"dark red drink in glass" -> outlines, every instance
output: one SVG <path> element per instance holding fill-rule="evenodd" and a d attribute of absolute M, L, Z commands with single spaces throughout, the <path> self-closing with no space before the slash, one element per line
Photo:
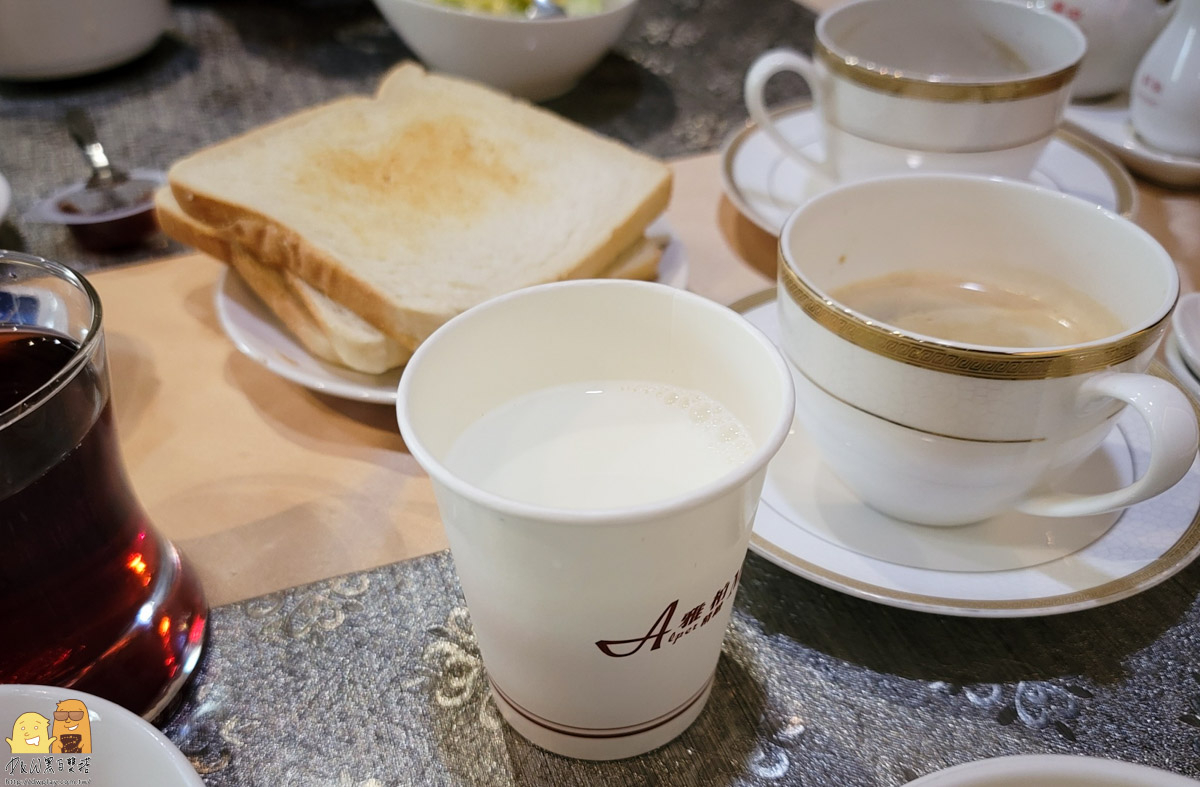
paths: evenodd
<path fill-rule="evenodd" d="M 169 705 L 196 665 L 206 632 L 207 609 L 199 583 L 170 542 L 156 533 L 134 496 L 125 475 L 114 427 L 99 300 L 89 283 L 66 267 L 39 258 L 0 251 L 0 682 L 67 686 L 108 698 L 150 719 Z"/>

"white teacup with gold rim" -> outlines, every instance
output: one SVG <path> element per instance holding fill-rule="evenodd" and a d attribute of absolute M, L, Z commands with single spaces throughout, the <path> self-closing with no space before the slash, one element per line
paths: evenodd
<path fill-rule="evenodd" d="M 821 452 L 823 461 L 867 504 L 898 519 L 933 525 L 966 524 L 1012 509 L 1046 516 L 1079 516 L 1124 508 L 1170 488 L 1187 472 L 1197 452 L 1197 424 L 1190 401 L 1174 385 L 1146 373 L 1180 289 L 1173 260 L 1153 238 L 1131 222 L 1078 198 L 1016 181 L 950 174 L 893 176 L 840 186 L 807 203 L 788 218 L 780 236 L 779 299 L 783 349 L 792 363 L 797 390 L 797 416 Z M 1149 428 L 1152 450 L 1145 472 L 1129 486 L 1095 495 L 1050 494 L 1044 489 L 1079 465 L 1102 441 L 1127 403 L 1138 411 Z"/>
<path fill-rule="evenodd" d="M 817 22 L 813 59 L 792 50 L 773 50 L 758 57 L 745 79 L 745 100 L 751 117 L 780 147 L 824 182 L 843 182 L 905 171 L 956 171 L 1026 178 L 1062 119 L 1073 79 L 1087 46 L 1079 27 L 1061 17 L 1005 0 L 857 0 L 824 13 Z M 799 74 L 808 84 L 822 128 L 823 157 L 800 147 L 781 134 L 764 101 L 766 82 L 783 71 Z"/>

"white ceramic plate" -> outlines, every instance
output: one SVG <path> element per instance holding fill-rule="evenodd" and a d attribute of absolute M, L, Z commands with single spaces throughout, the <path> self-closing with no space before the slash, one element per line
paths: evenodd
<path fill-rule="evenodd" d="M 1133 172 L 1160 183 L 1179 188 L 1200 188 L 1200 158 L 1171 155 L 1146 145 L 1135 133 L 1130 120 L 1128 94 L 1121 94 L 1097 103 L 1077 103 L 1069 105 L 1065 113 L 1064 123 L 1069 128 L 1110 150 Z"/>
<path fill-rule="evenodd" d="M 332 364 L 312 356 L 233 270 L 226 269 L 221 272 L 215 295 L 215 306 L 222 328 L 240 352 L 279 376 L 313 390 L 340 398 L 385 404 L 394 403 L 402 367 L 377 375 L 366 374 Z"/>
<path fill-rule="evenodd" d="M 1032 787 L 1197 787 L 1199 783 L 1186 777 L 1151 767 L 1102 758 L 1066 755 L 1022 755 L 993 758 L 964 764 L 931 774 L 909 783 L 908 787 L 1010 787 L 1017 784 Z"/>
<path fill-rule="evenodd" d="M 1073 531 L 1071 522 L 1013 514 L 1003 515 L 1015 532 L 993 550 L 970 540 L 971 533 L 997 533 L 996 521 L 956 528 L 929 528 L 899 523 L 865 507 L 823 466 L 803 432 L 797 428 L 771 465 L 754 526 L 751 550 L 806 579 L 852 595 L 896 607 L 958 616 L 1007 618 L 1056 614 L 1100 606 L 1136 594 L 1163 581 L 1189 564 L 1200 551 L 1200 462 L 1196 463 L 1180 483 L 1158 497 L 1125 510 L 1114 523 L 1085 523 L 1086 532 Z M 1084 466 L 1087 471 L 1142 472 L 1148 452 L 1148 438 L 1138 416 L 1126 411 L 1098 455 Z M 770 290 L 733 306 L 774 340 L 780 337 L 774 295 Z M 1065 538 L 1069 541 L 1064 550 L 1053 545 Z M 1071 483 L 1098 481 L 1086 475 Z M 1169 377 L 1169 371 L 1156 365 L 1155 371 Z"/>
<path fill-rule="evenodd" d="M 0 738 L 20 739 L 14 734 L 18 719 L 25 714 L 36 713 L 53 724 L 53 715 L 60 701 L 71 699 L 80 700 L 86 708 L 90 727 L 91 753 L 69 754 L 52 754 L 43 749 L 51 736 L 37 735 L 39 746 L 27 746 L 40 752 L 14 752 L 5 754 L 6 775 L 13 784 L 64 784 L 129 785 L 139 787 L 204 787 L 203 782 L 178 748 L 153 726 L 136 715 L 102 698 L 72 689 L 27 685 L 0 685 L 0 727 L 4 731 Z M 73 759 L 77 770 L 87 758 L 87 772 L 65 770 L 71 765 L 67 758 Z M 44 770 L 48 757 L 53 763 L 56 771 L 51 775 Z M 39 762 L 37 772 L 32 771 L 35 762 Z"/>
<path fill-rule="evenodd" d="M 0 223 L 3 223 L 6 214 L 11 204 L 11 188 L 7 180 L 0 173 Z"/>
<path fill-rule="evenodd" d="M 384 404 L 394 404 L 402 367 L 379 375 L 360 373 L 313 357 L 294 337 L 236 274 L 226 269 L 219 279 L 215 295 L 215 305 L 219 320 L 225 332 L 241 352 L 277 375 L 315 391 L 341 398 Z M 682 289 L 687 287 L 688 267 L 682 244 L 670 232 L 662 218 L 647 228 L 647 236 L 667 236 L 667 241 L 659 266 L 659 282 Z"/>
<path fill-rule="evenodd" d="M 767 232 L 777 236 L 785 220 L 796 207 L 816 194 L 806 169 L 784 153 L 752 122 L 730 136 L 722 147 L 722 178 L 726 195 L 744 215 Z M 1136 188 L 1131 178 L 1121 164 L 1094 144 L 1068 131 L 1060 131 L 1053 138 L 1040 159 L 1031 178 L 1032 182 L 1089 200 L 1125 216 L 1132 216 L 1136 211 Z M 818 119 L 809 105 L 777 111 L 778 125 L 784 135 L 819 158 L 820 151 Z"/>

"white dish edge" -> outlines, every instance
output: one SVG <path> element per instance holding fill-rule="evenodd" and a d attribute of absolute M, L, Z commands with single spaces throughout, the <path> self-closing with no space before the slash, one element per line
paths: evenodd
<path fill-rule="evenodd" d="M 373 376 L 342 368 L 312 357 L 274 316 L 232 272 L 227 269 L 220 274 L 214 295 L 214 305 L 223 330 L 240 352 L 276 375 L 314 391 L 344 399 L 381 404 L 395 404 L 401 368 Z M 679 289 L 687 289 L 688 267 L 685 248 L 661 217 L 646 228 L 647 237 L 667 238 L 660 263 L 658 282 Z M 240 324 L 234 309 L 243 309 L 269 332 L 280 334 L 274 346 L 267 346 L 253 338 Z M 323 373 L 318 376 L 283 358 L 274 357 L 281 348 L 309 363 L 318 365 Z M 370 382 L 358 382 L 354 377 L 373 378 Z"/>
<path fill-rule="evenodd" d="M 1136 215 L 1139 207 L 1136 185 L 1118 158 L 1113 157 L 1093 135 L 1076 133 L 1073 129 L 1061 128 L 1055 135 L 1057 140 L 1077 149 L 1094 160 L 1106 173 L 1117 197 L 1116 212 L 1127 218 L 1131 218 Z M 724 193 L 743 216 L 768 234 L 777 236 L 779 231 L 775 224 L 762 216 L 742 194 L 742 188 L 735 180 L 733 174 L 733 158 L 740 146 L 744 145 L 757 128 L 753 121 L 747 120 L 745 124 L 731 132 L 722 143 L 720 150 L 720 172 Z M 782 117 L 791 113 L 811 111 L 810 102 L 800 102 L 774 110 L 773 116 Z"/>
<path fill-rule="evenodd" d="M 1178 156 L 1158 151 L 1142 143 L 1133 132 L 1128 120 L 1128 95 L 1123 94 L 1098 102 L 1079 102 L 1068 105 L 1064 115 L 1063 125 L 1083 137 L 1103 147 L 1116 156 L 1133 171 L 1146 178 L 1170 187 L 1186 189 L 1200 188 L 1200 159 Z M 1100 123 L 1093 120 L 1093 113 L 1124 113 L 1123 134 L 1109 134 L 1108 122 Z"/>

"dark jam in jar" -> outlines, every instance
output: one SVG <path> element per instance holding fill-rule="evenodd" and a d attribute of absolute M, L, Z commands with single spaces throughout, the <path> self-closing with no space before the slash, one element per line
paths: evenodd
<path fill-rule="evenodd" d="M 158 229 L 153 203 L 153 194 L 159 184 L 145 179 L 131 179 L 111 186 L 83 188 L 59 199 L 55 207 L 67 217 L 87 217 L 94 221 L 70 221 L 67 225 L 81 245 L 92 250 L 103 251 L 136 245 Z"/>

